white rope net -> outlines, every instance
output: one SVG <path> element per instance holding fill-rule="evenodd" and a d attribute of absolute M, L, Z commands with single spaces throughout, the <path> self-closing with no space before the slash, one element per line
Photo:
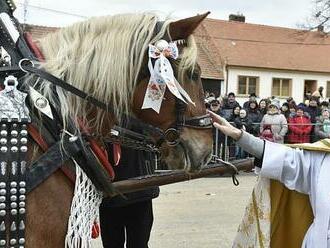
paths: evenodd
<path fill-rule="evenodd" d="M 91 181 L 88 177 L 79 166 L 76 161 L 74 161 L 76 166 L 76 178 L 74 194 L 71 206 L 71 213 L 69 218 L 67 235 L 65 239 L 65 248 L 91 248 L 92 232 L 92 227 L 95 220 L 98 220 L 99 216 L 99 207 L 101 203 L 102 199 L 102 193 L 97 190 Z"/>

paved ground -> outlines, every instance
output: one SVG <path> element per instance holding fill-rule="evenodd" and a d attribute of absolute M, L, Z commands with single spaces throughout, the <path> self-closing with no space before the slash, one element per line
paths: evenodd
<path fill-rule="evenodd" d="M 161 194 L 154 202 L 154 212 L 155 220 L 150 242 L 150 248 L 225 248 L 230 247 L 245 208 L 247 202 L 256 179 L 254 173 L 242 174 L 238 178 L 241 184 L 237 187 L 232 184 L 231 177 L 211 177 L 173 184 L 161 187 Z M 98 239 L 94 244 L 93 248 L 102 248 L 101 242 Z"/>

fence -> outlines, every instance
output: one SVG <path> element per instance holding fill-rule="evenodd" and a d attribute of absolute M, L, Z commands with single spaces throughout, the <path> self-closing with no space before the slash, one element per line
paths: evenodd
<path fill-rule="evenodd" d="M 305 124 L 289 123 L 285 124 L 263 123 L 263 126 L 276 126 L 280 125 L 284 127 L 288 130 L 281 143 L 287 144 L 298 143 L 312 143 L 324 138 L 330 138 L 330 123 L 324 124 L 315 123 Z M 224 159 L 222 160 L 227 161 L 239 159 L 243 159 L 248 157 L 252 157 L 252 155 L 248 154 L 236 145 L 234 140 L 229 137 L 223 135 L 218 129 L 213 129 L 213 136 L 214 140 L 213 145 L 213 153 L 211 163 L 213 163 L 219 158 Z M 310 126 L 311 126 L 311 132 L 303 132 L 302 130 Z M 255 126 L 260 127 L 260 123 L 251 123 Z M 298 127 L 295 131 L 291 127 Z M 328 137 L 323 136 L 328 132 Z M 302 132 L 299 133 L 299 129 Z M 322 133 L 319 132 L 321 129 Z"/>

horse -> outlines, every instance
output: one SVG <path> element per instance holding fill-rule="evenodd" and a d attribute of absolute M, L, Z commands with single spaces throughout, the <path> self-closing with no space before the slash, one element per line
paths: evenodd
<path fill-rule="evenodd" d="M 124 14 L 112 16 L 96 17 L 61 29 L 39 40 L 37 44 L 45 59 L 40 65 L 46 71 L 62 79 L 100 101 L 111 104 L 114 108 L 114 113 L 109 113 L 92 105 L 88 102 L 73 95 L 58 87 L 54 88 L 47 80 L 39 82 L 39 89 L 46 98 L 58 108 L 64 128 L 68 125 L 67 120 L 71 118 L 85 123 L 90 133 L 96 134 L 97 142 L 102 144 L 116 121 L 120 120 L 123 114 L 133 115 L 140 120 L 164 130 L 170 129 L 177 120 L 177 100 L 173 94 L 166 90 L 159 114 L 150 109 L 141 109 L 150 76 L 148 70 L 148 45 L 162 39 L 170 41 L 177 41 L 180 57 L 176 60 L 170 60 L 176 77 L 181 85 L 190 96 L 194 104 L 186 104 L 181 112 L 182 116 L 191 122 L 203 120 L 202 116 L 206 115 L 200 68 L 197 63 L 197 48 L 192 33 L 209 13 L 175 21 L 160 22 L 157 16 L 151 13 L 141 14 Z M 61 170 L 57 170 L 29 194 L 27 198 L 26 231 L 26 248 L 42 247 L 53 248 L 65 247 L 65 240 L 70 212 L 70 207 L 74 192 L 74 186 Z M 199 170 L 209 161 L 212 150 L 212 134 L 211 129 L 196 128 L 196 125 L 182 125 L 178 133 L 180 142 L 174 146 L 162 141 L 161 148 L 161 159 L 173 169 L 184 169 L 189 172 Z M 31 157 L 31 163 L 43 153 L 38 144 L 31 143 L 29 149 L 35 151 Z M 78 123 L 74 123 L 76 131 L 80 133 Z M 61 103 L 56 106 L 56 100 Z M 34 84 L 27 80 L 27 84 Z"/>

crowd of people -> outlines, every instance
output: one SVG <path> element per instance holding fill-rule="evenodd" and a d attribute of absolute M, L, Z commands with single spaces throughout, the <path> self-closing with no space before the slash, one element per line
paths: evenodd
<path fill-rule="evenodd" d="M 298 103 L 291 97 L 287 98 L 284 103 L 280 104 L 280 100 L 273 96 L 271 97 L 262 99 L 258 101 L 255 93 L 251 93 L 248 100 L 241 106 L 238 102 L 234 93 L 230 93 L 223 97 L 217 97 L 213 94 L 206 93 L 205 101 L 207 108 L 223 117 L 234 126 L 247 132 L 257 137 L 277 143 L 290 143 L 288 144 L 314 142 L 326 138 L 330 138 L 330 107 L 329 102 L 324 99 L 322 93 L 323 89 L 321 86 L 318 90 L 311 94 L 306 94 L 304 102 Z M 217 155 L 222 154 L 223 158 L 225 151 L 225 147 L 229 147 L 229 158 L 244 158 L 248 155 L 237 146 L 232 139 L 224 137 L 221 133 L 214 137 L 215 146 L 224 148 L 222 149 L 217 149 Z"/>

